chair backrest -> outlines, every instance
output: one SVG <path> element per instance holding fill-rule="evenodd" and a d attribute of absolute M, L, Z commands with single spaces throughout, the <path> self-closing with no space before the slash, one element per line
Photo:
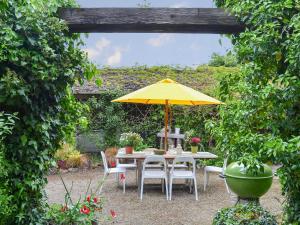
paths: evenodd
<path fill-rule="evenodd" d="M 102 161 L 103 159 L 103 164 L 105 172 L 106 172 L 110 169 L 108 169 L 108 165 L 106 157 L 104 151 L 101 151 Z"/>
<path fill-rule="evenodd" d="M 173 161 L 172 167 L 171 170 L 171 174 L 175 169 L 175 165 L 182 164 L 191 163 L 192 165 L 192 169 L 193 173 L 195 173 L 196 167 L 195 159 L 193 157 L 189 156 L 178 155 L 178 157 L 177 155 Z"/>
<path fill-rule="evenodd" d="M 166 170 L 166 163 L 165 158 L 161 155 L 147 155 L 143 163 L 143 171 L 147 170 L 146 169 L 146 166 L 149 165 L 154 165 L 150 163 L 156 163 L 160 164 L 159 163 L 164 165 L 164 170 Z"/>

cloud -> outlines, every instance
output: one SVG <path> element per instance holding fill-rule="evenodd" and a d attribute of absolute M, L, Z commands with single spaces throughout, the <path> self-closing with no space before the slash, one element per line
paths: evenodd
<path fill-rule="evenodd" d="M 89 59 L 93 59 L 97 58 L 98 55 L 99 57 L 100 52 L 95 49 L 89 48 L 84 49 L 82 50 L 85 51 L 87 54 Z"/>
<path fill-rule="evenodd" d="M 103 37 L 101 39 L 96 42 L 96 48 L 99 49 L 97 50 L 101 52 L 102 51 L 107 47 L 109 47 L 111 43 L 111 41 Z"/>
<path fill-rule="evenodd" d="M 148 44 L 154 47 L 159 47 L 167 43 L 172 39 L 172 35 L 170 34 L 161 34 L 157 37 L 148 39 L 146 42 Z"/>
<path fill-rule="evenodd" d="M 180 2 L 176 3 L 170 6 L 170 8 L 183 8 L 188 7 L 188 4 L 185 2 Z"/>
<path fill-rule="evenodd" d="M 104 50 L 105 49 L 109 47 L 111 43 L 111 41 L 103 37 L 97 41 L 95 47 L 96 48 L 87 48 L 83 49 L 88 55 L 89 59 L 93 60 L 100 56 Z"/>
<path fill-rule="evenodd" d="M 112 66 L 120 64 L 122 57 L 123 50 L 120 48 L 116 48 L 114 52 L 107 58 L 107 62 L 106 63 L 107 65 Z"/>

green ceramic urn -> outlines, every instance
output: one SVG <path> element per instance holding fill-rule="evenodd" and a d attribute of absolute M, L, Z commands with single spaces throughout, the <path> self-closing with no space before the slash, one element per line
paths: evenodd
<path fill-rule="evenodd" d="M 232 162 L 226 169 L 225 174 L 227 183 L 231 190 L 235 193 L 241 198 L 246 199 L 256 199 L 262 196 L 268 191 L 271 186 L 273 177 L 272 169 L 268 165 L 264 164 L 264 171 L 257 174 L 247 173 L 245 168 L 241 163 L 240 165 L 236 162 Z"/>

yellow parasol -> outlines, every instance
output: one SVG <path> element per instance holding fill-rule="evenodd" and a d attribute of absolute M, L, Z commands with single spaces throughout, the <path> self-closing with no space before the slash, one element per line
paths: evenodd
<path fill-rule="evenodd" d="M 121 97 L 114 100 L 111 102 L 125 102 L 130 103 L 153 104 L 161 104 L 165 105 L 165 143 L 164 141 L 165 150 L 167 150 L 167 140 L 168 118 L 168 111 L 169 105 L 212 105 L 223 104 L 222 102 L 204 94 L 191 88 L 178 83 L 170 79 L 165 79 L 153 84 L 145 87 Z"/>

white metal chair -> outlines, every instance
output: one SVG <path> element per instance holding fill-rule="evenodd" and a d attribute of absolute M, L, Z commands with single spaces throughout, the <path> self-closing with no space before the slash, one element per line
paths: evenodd
<path fill-rule="evenodd" d="M 162 170 L 163 168 L 163 163 L 153 163 L 151 164 L 147 164 L 146 167 L 147 168 Z M 154 150 L 156 150 L 156 148 L 147 148 L 143 151 L 147 156 L 150 155 L 154 155 Z"/>
<path fill-rule="evenodd" d="M 114 168 L 109 168 L 108 165 L 106 157 L 104 152 L 102 151 L 101 150 L 102 161 L 103 159 L 104 173 L 104 177 L 108 176 L 110 174 L 116 174 L 117 181 L 119 181 L 119 174 L 124 174 L 124 178 L 122 179 L 123 185 L 123 193 L 125 193 L 125 189 L 126 181 L 125 177 L 126 172 L 126 168 L 118 166 L 118 165 Z"/>
<path fill-rule="evenodd" d="M 196 164 L 194 159 L 190 156 L 176 156 L 174 160 L 173 159 L 173 164 L 170 173 L 170 188 L 169 193 L 170 191 L 169 197 L 170 201 L 172 197 L 172 187 L 173 179 L 189 179 L 194 182 L 194 187 L 196 200 L 198 200 L 197 184 L 196 179 Z M 183 170 L 175 167 L 179 164 L 183 164 L 185 165 L 187 163 L 191 163 L 192 165 L 192 170 L 187 169 Z"/>
<path fill-rule="evenodd" d="M 223 179 L 224 179 L 225 184 L 227 192 L 230 194 L 230 191 L 225 178 L 224 173 L 227 166 L 228 157 L 225 157 L 223 164 L 223 167 L 211 166 L 205 166 L 204 169 L 204 192 L 206 189 L 207 184 L 208 186 L 209 178 L 209 173 L 219 173 L 219 176 Z"/>
<path fill-rule="evenodd" d="M 143 197 L 144 179 L 162 179 L 165 181 L 166 195 L 168 201 L 168 186 L 167 171 L 166 162 L 163 156 L 157 155 L 147 155 L 143 163 L 142 173 L 141 180 L 141 188 L 140 197 L 141 201 Z M 163 170 L 159 170 L 147 167 L 149 164 L 152 165 L 151 163 L 163 164 L 164 165 L 162 169 Z"/>

